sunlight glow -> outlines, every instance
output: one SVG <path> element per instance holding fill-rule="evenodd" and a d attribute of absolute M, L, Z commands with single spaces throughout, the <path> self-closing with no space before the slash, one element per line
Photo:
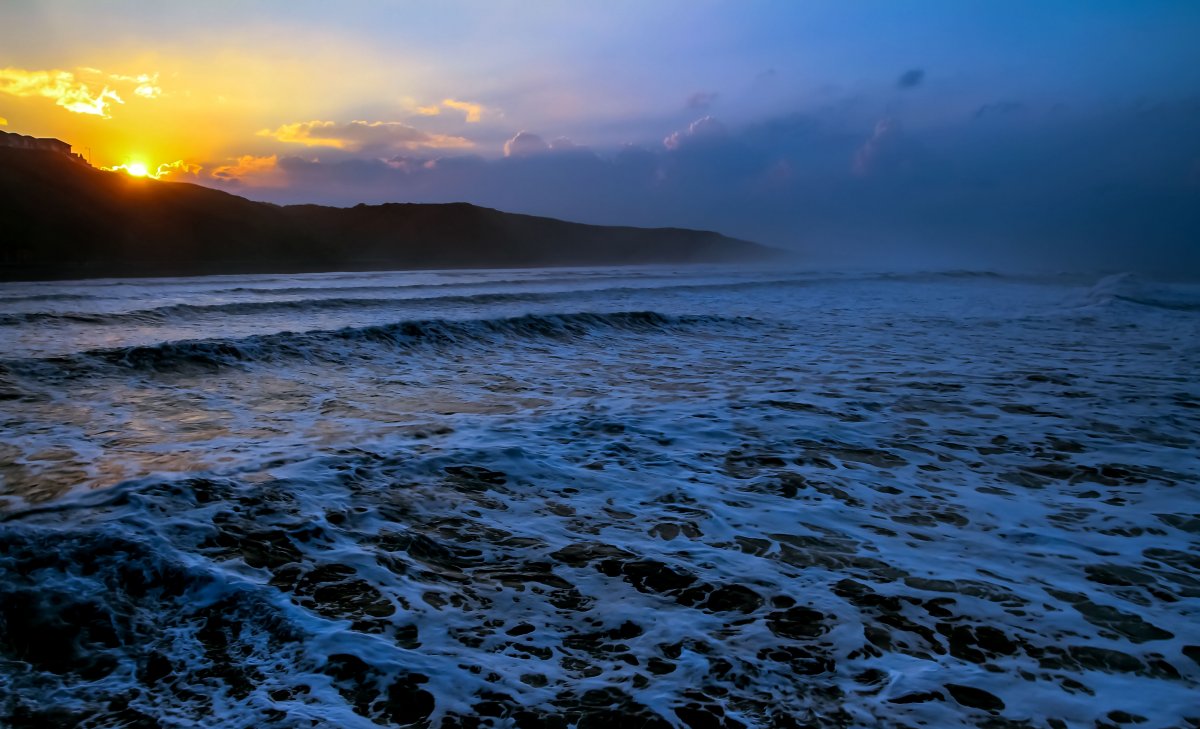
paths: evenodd
<path fill-rule="evenodd" d="M 161 179 L 171 174 L 197 175 L 202 170 L 201 166 L 179 160 L 173 162 L 160 164 L 153 169 L 145 163 L 138 161 L 134 161 L 110 167 L 101 167 L 104 171 L 123 172 L 134 177 L 154 179 Z"/>

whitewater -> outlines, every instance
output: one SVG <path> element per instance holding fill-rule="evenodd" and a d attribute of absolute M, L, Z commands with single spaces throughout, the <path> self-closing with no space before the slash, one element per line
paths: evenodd
<path fill-rule="evenodd" d="M 1123 275 L 1006 275 L 982 272 L 879 272 L 665 267 L 346 273 L 0 284 L 0 726 L 275 727 L 1184 727 L 1200 722 L 1200 286 Z"/>

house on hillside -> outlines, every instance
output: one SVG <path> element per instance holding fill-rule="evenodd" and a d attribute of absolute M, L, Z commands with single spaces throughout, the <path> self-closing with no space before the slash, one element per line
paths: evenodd
<path fill-rule="evenodd" d="M 51 152 L 66 155 L 79 162 L 88 164 L 82 155 L 72 153 L 70 144 L 54 138 L 41 138 L 0 131 L 0 147 L 31 149 Z"/>

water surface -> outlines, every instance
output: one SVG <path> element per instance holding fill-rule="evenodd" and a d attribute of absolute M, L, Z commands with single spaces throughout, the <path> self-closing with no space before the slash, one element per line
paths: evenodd
<path fill-rule="evenodd" d="M 1019 277 L 963 272 L 904 274 L 650 267 L 645 268 L 247 276 L 0 285 L 0 721 L 92 726 L 367 727 L 382 725 L 533 726 L 1088 726 L 1147 718 L 1147 726 L 1181 725 L 1197 712 L 1200 588 L 1200 295 L 1195 287 L 1161 285 L 1131 277 Z"/>

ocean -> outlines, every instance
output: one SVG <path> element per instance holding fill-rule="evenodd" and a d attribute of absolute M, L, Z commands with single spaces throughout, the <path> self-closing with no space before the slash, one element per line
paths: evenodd
<path fill-rule="evenodd" d="M 995 727 L 1196 726 L 1200 704 L 1200 287 L 1119 276 L 1018 276 L 981 272 L 884 273 L 773 268 L 634 268 L 346 273 L 0 284 L 0 726 L 165 727 Z"/>

